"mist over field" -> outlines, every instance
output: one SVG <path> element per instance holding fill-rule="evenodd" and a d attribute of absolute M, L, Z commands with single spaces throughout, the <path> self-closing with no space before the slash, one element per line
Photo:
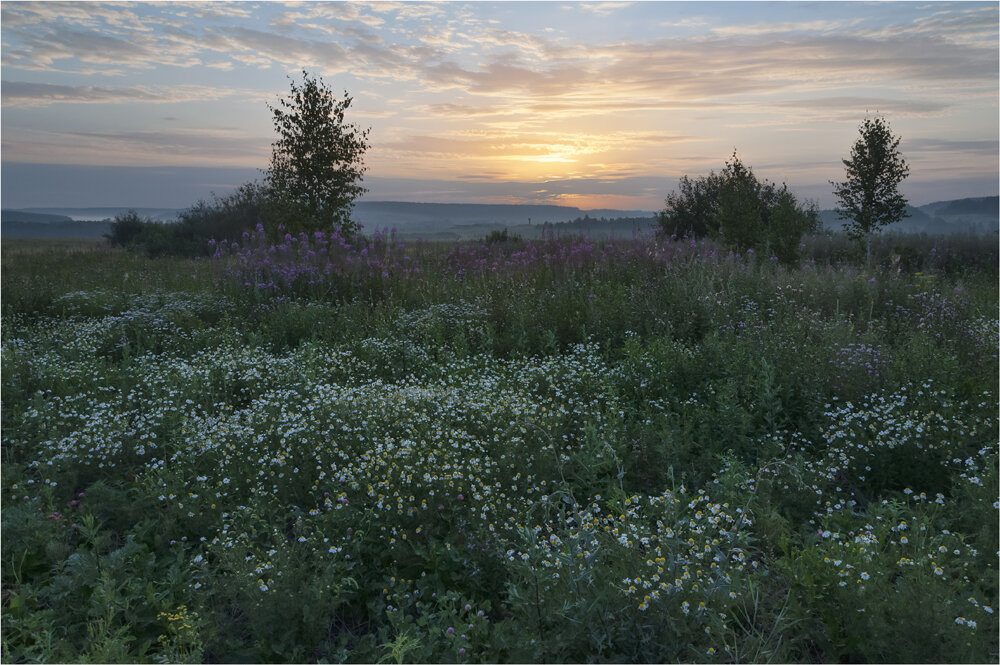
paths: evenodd
<path fill-rule="evenodd" d="M 368 231 L 395 229 L 400 236 L 447 240 L 483 238 L 492 231 L 506 228 L 525 237 L 537 237 L 546 232 L 562 234 L 582 234 L 594 237 L 622 237 L 655 232 L 658 227 L 657 212 L 640 210 L 586 210 L 565 206 L 481 204 L 446 204 L 360 201 L 351 215 Z M 111 219 L 134 209 L 141 217 L 164 222 L 174 222 L 183 209 L 161 208 L 43 208 L 16 210 L 3 209 L 0 213 L 0 236 L 10 238 L 99 238 L 109 233 Z M 937 235 L 964 233 L 989 236 L 1000 230 L 1000 205 L 996 196 L 929 203 L 918 208 L 909 206 L 907 219 L 887 227 L 886 232 L 927 233 Z M 822 210 L 819 217 L 825 228 L 838 232 L 844 223 L 833 210 Z"/>

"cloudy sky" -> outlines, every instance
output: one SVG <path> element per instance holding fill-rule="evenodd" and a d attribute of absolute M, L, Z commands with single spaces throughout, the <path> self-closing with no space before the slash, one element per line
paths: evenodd
<path fill-rule="evenodd" d="M 355 98 L 347 119 L 371 130 L 367 182 L 370 200 L 557 203 L 574 206 L 657 209 L 680 175 L 696 176 L 721 168 L 734 149 L 760 176 L 782 183 L 828 207 L 834 203 L 828 181 L 843 178 L 843 163 L 867 112 L 886 115 L 912 168 L 903 192 L 917 205 L 943 199 L 998 193 L 998 3 L 607 2 L 357 3 L 113 3 L 3 2 L 2 6 L 2 197 L 4 207 L 95 205 L 184 206 L 211 190 L 223 192 L 266 167 L 275 135 L 267 105 L 289 91 L 289 79 L 305 68 Z"/>

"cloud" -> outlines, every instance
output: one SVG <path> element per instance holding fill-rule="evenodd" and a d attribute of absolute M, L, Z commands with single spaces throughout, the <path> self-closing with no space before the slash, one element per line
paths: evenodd
<path fill-rule="evenodd" d="M 995 8 L 946 12 L 882 30 L 861 30 L 856 19 L 766 23 L 721 26 L 686 38 L 632 40 L 616 43 L 554 41 L 548 34 L 500 29 L 472 16 L 464 6 L 399 3 L 300 3 L 273 14 L 269 23 L 251 20 L 264 14 L 261 7 L 221 4 L 169 5 L 185 9 L 167 17 L 156 4 L 142 5 L 143 15 L 117 5 L 71 3 L 51 8 L 48 3 L 6 3 L 3 64 L 28 69 L 65 69 L 64 60 L 124 69 L 145 69 L 165 65 L 188 67 L 223 61 L 249 66 L 322 67 L 327 74 L 345 72 L 363 78 L 415 81 L 436 91 L 462 90 L 474 95 L 512 95 L 567 104 L 566 96 L 584 94 L 612 99 L 643 94 L 655 102 L 681 104 L 740 95 L 778 93 L 803 84 L 831 89 L 877 82 L 896 86 L 909 81 L 951 86 L 961 81 L 966 88 L 996 83 Z M 571 7 L 601 14 L 623 8 L 623 3 L 584 3 Z M 989 45 L 960 40 L 961 34 L 992 29 Z M 160 24 L 175 21 L 177 13 L 204 17 L 185 29 Z M 308 38 L 296 30 L 322 30 L 323 38 Z"/>
<path fill-rule="evenodd" d="M 471 117 L 489 115 L 497 115 L 507 112 L 504 108 L 496 106 L 474 106 L 463 104 L 447 103 L 422 106 L 421 109 L 434 115 L 449 116 Z"/>
<path fill-rule="evenodd" d="M 325 2 L 323 3 L 307 3 L 296 6 L 296 11 L 283 12 L 272 19 L 272 24 L 278 26 L 305 25 L 314 26 L 320 29 L 328 29 L 328 26 L 322 26 L 319 21 L 330 21 L 358 23 L 371 27 L 380 27 L 386 22 L 381 16 L 373 15 L 362 11 L 371 8 L 362 4 L 347 2 Z"/>
<path fill-rule="evenodd" d="M 497 132 L 481 131 L 464 135 L 438 136 L 416 135 L 382 143 L 380 148 L 403 153 L 484 159 L 519 157 L 529 158 L 571 154 L 577 156 L 604 152 L 613 148 L 619 150 L 645 145 L 661 145 L 698 140 L 694 137 L 634 131 L 609 131 L 598 134 L 553 132 Z"/>
<path fill-rule="evenodd" d="M 581 147 L 577 145 L 569 145 L 565 142 L 560 143 L 558 137 L 498 135 L 475 137 L 422 136 L 418 135 L 399 140 L 386 142 L 380 147 L 387 150 L 415 155 L 428 155 L 458 157 L 467 157 L 475 159 L 522 158 L 540 157 Z"/>
<path fill-rule="evenodd" d="M 366 7 L 371 11 L 378 13 L 393 13 L 397 18 L 407 20 L 425 20 L 440 17 L 445 13 L 441 3 L 401 2 L 383 1 L 379 0 L 374 2 L 360 2 L 355 4 Z"/>
<path fill-rule="evenodd" d="M 602 17 L 606 17 L 630 6 L 635 3 L 629 2 L 584 2 L 577 4 L 564 6 L 564 8 L 576 10 L 582 9 Z"/>
<path fill-rule="evenodd" d="M 102 146 L 121 146 L 129 150 L 140 151 L 152 150 L 165 151 L 175 158 L 188 155 L 211 156 L 220 154 L 254 156 L 270 155 L 270 146 L 265 142 L 251 139 L 241 132 L 219 129 L 189 129 L 171 131 L 155 130 L 142 131 L 72 132 L 63 133 L 69 138 Z"/>
<path fill-rule="evenodd" d="M 236 26 L 221 28 L 208 43 L 216 50 L 233 53 L 237 55 L 264 58 L 292 67 L 306 67 L 320 65 L 329 69 L 344 70 L 349 60 L 348 53 L 345 48 L 334 42 L 317 42 L 304 40 L 260 30 Z"/>
<path fill-rule="evenodd" d="M 799 120 L 803 122 L 813 122 L 817 120 L 841 120 L 860 119 L 867 112 L 888 114 L 894 117 L 917 117 L 938 116 L 954 106 L 953 102 L 912 99 L 893 99 L 882 97 L 841 96 L 826 96 L 784 100 L 777 100 L 766 103 L 766 107 L 784 110 L 795 110 L 800 112 Z"/>
<path fill-rule="evenodd" d="M 178 129 L 174 130 L 126 131 L 95 131 L 21 130 L 13 141 L 5 132 L 3 147 L 5 161 L 48 162 L 68 164 L 115 165 L 149 165 L 149 155 L 155 155 L 159 165 L 187 166 L 202 165 L 207 166 L 265 164 L 270 151 L 269 142 L 234 131 L 218 129 Z"/>
<path fill-rule="evenodd" d="M 929 16 L 915 18 L 911 25 L 903 27 L 902 32 L 914 34 L 921 33 L 945 38 L 953 42 L 986 48 L 995 47 L 997 35 L 998 9 L 995 3 L 970 3 L 964 7 L 941 10 Z M 888 37 L 888 31 L 883 30 L 876 34 Z M 894 34 L 899 35 L 901 31 L 897 30 Z"/>
<path fill-rule="evenodd" d="M 59 23 L 91 28 L 103 25 L 113 28 L 131 31 L 147 32 L 152 29 L 134 12 L 126 6 L 119 4 L 67 2 L 18 2 L 4 4 L 2 20 L 6 25 L 31 25 Z"/>
<path fill-rule="evenodd" d="M 91 64 L 111 66 L 116 70 L 123 68 L 148 69 L 164 65 L 191 67 L 202 63 L 195 55 L 196 51 L 193 40 L 187 45 L 174 44 L 174 48 L 164 48 L 163 38 L 143 33 L 134 33 L 125 38 L 120 38 L 107 33 L 74 29 L 59 26 L 38 32 L 31 31 L 19 33 L 16 45 L 4 49 L 4 65 L 32 70 L 53 70 L 56 62 L 68 60 Z"/>
<path fill-rule="evenodd" d="M 926 139 L 909 139 L 901 142 L 901 148 L 908 152 L 934 153 L 941 152 L 955 152 L 965 154 L 978 154 L 996 158 L 1000 152 L 1000 140 L 951 140 L 928 138 Z"/>
<path fill-rule="evenodd" d="M 549 45 L 546 39 L 526 33 L 498 29 L 486 26 L 470 34 L 461 34 L 467 41 L 490 47 L 513 47 L 523 54 L 528 53 L 538 55 L 543 55 Z"/>
<path fill-rule="evenodd" d="M 828 20 L 822 20 L 791 22 L 767 22 L 752 24 L 730 25 L 711 28 L 710 32 L 716 35 L 724 37 L 753 36 L 753 37 L 802 32 L 835 32 L 854 27 L 862 23 L 862 19 L 832 21 Z"/>
<path fill-rule="evenodd" d="M 508 181 L 525 177 L 536 179 L 575 176 L 593 176 L 611 180 L 658 171 L 662 161 L 671 161 L 678 145 L 700 140 L 694 137 L 647 131 L 508 131 L 496 129 L 433 135 L 411 135 L 380 140 L 374 147 L 369 161 L 374 173 L 400 175 L 417 170 L 427 175 L 438 174 L 444 177 L 479 178 Z"/>
<path fill-rule="evenodd" d="M 420 73 L 426 83 L 439 89 L 454 88 L 466 89 L 469 93 L 494 95 L 516 93 L 531 97 L 548 97 L 571 93 L 579 89 L 581 82 L 589 78 L 587 69 L 577 65 L 557 65 L 547 68 L 535 68 L 513 63 L 509 60 L 494 60 L 478 70 L 472 70 L 450 61 L 423 67 Z"/>
<path fill-rule="evenodd" d="M 598 76 L 628 90 L 650 94 L 659 91 L 664 98 L 679 97 L 684 100 L 752 93 L 774 93 L 805 84 L 830 88 L 889 83 L 895 86 L 904 81 L 953 85 L 958 79 L 996 85 L 995 55 L 992 51 L 923 38 L 868 40 L 841 34 L 813 36 L 788 36 L 779 42 L 764 37 L 755 37 L 738 40 L 706 39 L 688 41 L 664 40 L 643 44 L 622 44 L 599 48 L 595 54 L 610 58 L 610 64 L 601 67 Z"/>
<path fill-rule="evenodd" d="M 215 18 L 229 20 L 236 18 L 250 18 L 254 16 L 253 6 L 241 3 L 229 2 L 193 2 L 191 3 L 179 3 L 193 10 L 191 15 L 198 19 Z"/>
<path fill-rule="evenodd" d="M 540 203 L 575 205 L 582 202 L 584 208 L 607 207 L 610 202 L 624 209 L 656 210 L 660 208 L 667 193 L 677 186 L 677 179 L 664 177 L 628 177 L 613 181 L 594 178 L 580 178 L 525 180 L 500 179 L 506 174 L 500 171 L 471 174 L 458 181 L 454 180 L 447 181 L 432 179 L 383 178 L 373 177 L 365 180 L 369 190 L 365 200 L 427 201 L 444 203 L 473 201 L 535 204 Z"/>
<path fill-rule="evenodd" d="M 3 81 L 0 87 L 3 106 L 10 108 L 24 108 L 44 106 L 61 103 L 90 104 L 149 103 L 172 103 L 214 100 L 236 95 L 247 94 L 247 91 L 190 85 L 165 88 L 138 86 L 111 88 L 92 86 L 70 86 L 34 83 L 19 81 Z"/>
<path fill-rule="evenodd" d="M 242 26 L 225 26 L 202 39 L 203 46 L 245 64 L 266 67 L 276 64 L 286 69 L 321 68 L 326 76 L 346 72 L 355 76 L 404 80 L 414 77 L 414 53 L 404 47 L 379 45 L 370 41 L 344 44 L 326 39 L 311 40 Z"/>
<path fill-rule="evenodd" d="M 4 159 L 2 166 L 3 208 L 50 207 L 71 207 L 75 208 L 115 206 L 183 208 L 191 205 L 200 199 L 209 199 L 212 191 L 224 194 L 241 184 L 260 177 L 255 169 L 240 168 L 100 166 L 91 164 L 69 165 L 62 163 L 13 163 Z"/>

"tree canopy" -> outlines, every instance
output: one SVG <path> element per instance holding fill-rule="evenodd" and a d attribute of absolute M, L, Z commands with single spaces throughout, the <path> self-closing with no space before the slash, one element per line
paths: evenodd
<path fill-rule="evenodd" d="M 901 139 L 893 135 L 888 123 L 882 116 L 864 119 L 859 129 L 859 136 L 852 148 L 850 158 L 842 160 L 846 173 L 846 179 L 842 182 L 831 182 L 840 205 L 835 209 L 841 219 L 850 220 L 844 226 L 850 236 L 866 242 L 866 253 L 870 260 L 871 234 L 884 226 L 902 220 L 906 215 L 906 199 L 898 192 L 898 185 L 909 174 L 909 169 L 898 148 Z"/>
<path fill-rule="evenodd" d="M 713 237 L 740 251 L 751 249 L 768 252 L 786 263 L 796 260 L 798 244 L 803 233 L 816 227 L 818 219 L 815 207 L 809 204 L 801 206 L 785 184 L 779 186 L 766 180 L 759 180 L 749 166 L 744 165 L 735 152 L 720 173 L 713 172 L 693 180 L 686 176 L 681 178 L 678 191 L 671 192 L 665 200 L 665 209 L 659 213 L 660 228 L 666 233 L 677 236 Z"/>
<path fill-rule="evenodd" d="M 369 145 L 367 139 L 369 131 L 345 122 L 345 115 L 353 100 L 345 91 L 343 99 L 337 99 L 320 78 L 311 76 L 304 70 L 301 84 L 293 80 L 289 96 L 280 100 L 277 106 L 268 105 L 279 138 L 273 143 L 270 167 L 263 174 L 272 210 L 270 217 L 279 221 L 290 231 L 307 230 L 339 230 L 347 235 L 355 232 L 359 226 L 350 217 L 354 200 L 367 191 L 361 184 L 364 171 L 363 156 Z"/>

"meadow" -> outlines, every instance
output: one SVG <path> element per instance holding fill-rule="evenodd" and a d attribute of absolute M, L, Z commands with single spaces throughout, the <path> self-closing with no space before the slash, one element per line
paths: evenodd
<path fill-rule="evenodd" d="M 998 279 L 996 238 L 879 237 L 870 270 L 857 249 L 840 236 L 806 237 L 794 265 L 685 238 L 645 237 L 597 242 L 578 237 L 425 244 L 380 232 L 354 239 L 320 233 L 269 239 L 262 230 L 217 245 L 211 259 L 150 258 L 96 244 L 4 243 L 2 262 L 2 659 L 11 662 L 992 662 L 998 661 Z"/>

